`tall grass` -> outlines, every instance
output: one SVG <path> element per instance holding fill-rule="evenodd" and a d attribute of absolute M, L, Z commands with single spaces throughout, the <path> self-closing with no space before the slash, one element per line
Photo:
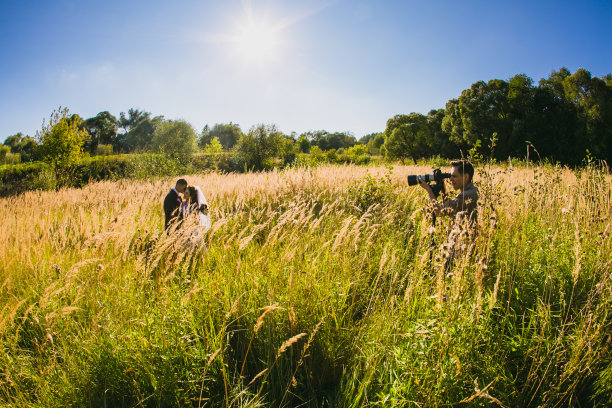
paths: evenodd
<path fill-rule="evenodd" d="M 202 187 L 210 204 L 213 227 L 202 246 L 193 247 L 188 241 L 189 222 L 178 232 L 164 235 L 161 201 L 175 180 L 102 182 L 56 192 L 29 192 L 0 202 L 0 401 L 10 406 L 52 407 L 57 406 L 313 406 L 609 406 L 612 402 L 612 331 L 611 228 L 612 178 L 592 166 L 576 173 L 564 168 L 532 168 L 490 167 L 478 169 L 481 198 L 477 233 L 471 238 L 455 228 L 451 219 L 441 219 L 432 227 L 423 190 L 406 186 L 405 175 L 426 172 L 427 167 L 322 167 L 240 175 L 211 173 L 187 176 L 189 182 Z"/>

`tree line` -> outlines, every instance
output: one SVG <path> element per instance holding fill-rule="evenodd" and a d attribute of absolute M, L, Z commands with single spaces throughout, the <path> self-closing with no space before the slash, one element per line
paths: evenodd
<path fill-rule="evenodd" d="M 459 97 L 448 101 L 444 109 L 433 109 L 426 115 L 418 113 L 398 114 L 388 120 L 384 131 L 367 135 L 358 140 L 349 132 L 308 131 L 301 134 L 283 134 L 273 125 L 257 125 L 245 132 L 235 123 L 206 125 L 198 135 L 189 123 L 181 120 L 169 120 L 138 109 L 129 109 L 127 113 L 121 112 L 118 119 L 106 110 L 86 120 L 63 109 L 55 111 L 49 121 L 35 137 L 16 134 L 8 137 L 0 148 L 0 159 L 5 162 L 51 161 L 68 163 L 81 153 L 92 155 L 107 155 L 113 153 L 153 152 L 189 156 L 201 149 L 211 154 L 229 150 L 242 159 L 246 168 L 260 169 L 294 160 L 297 154 L 327 152 L 330 156 L 352 149 L 360 154 L 381 154 L 389 160 L 401 160 L 437 156 L 448 158 L 461 156 L 470 153 L 500 160 L 523 158 L 530 152 L 539 159 L 571 165 L 579 164 L 586 155 L 610 161 L 612 153 L 612 74 L 596 78 L 583 68 L 573 73 L 563 67 L 535 85 L 532 79 L 523 74 L 516 75 L 507 80 L 478 81 L 463 91 Z"/>
<path fill-rule="evenodd" d="M 588 155 L 608 161 L 612 158 L 612 74 L 600 78 L 594 77 L 586 69 L 579 69 L 573 74 L 564 67 L 542 80 L 535 87 L 532 79 L 523 74 L 515 75 L 507 81 L 494 79 L 487 82 L 479 81 L 463 91 L 459 97 L 447 101 L 445 109 L 433 110 L 426 115 L 415 113 L 407 115 L 397 115 L 388 120 L 382 146 L 385 156 L 402 159 L 438 155 L 445 157 L 456 157 L 462 152 L 472 150 L 479 154 L 499 160 L 526 156 L 530 148 L 536 158 L 571 165 L 579 164 Z"/>

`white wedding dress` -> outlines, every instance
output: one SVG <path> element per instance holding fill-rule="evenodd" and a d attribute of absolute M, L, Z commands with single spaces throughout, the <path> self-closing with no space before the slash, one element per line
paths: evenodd
<path fill-rule="evenodd" d="M 206 233 L 211 227 L 211 221 L 209 215 L 205 214 L 197 208 L 198 221 L 197 225 L 189 228 L 189 243 L 194 247 L 196 247 L 204 244 Z M 198 208 L 204 205 L 208 208 L 208 203 L 202 191 L 198 186 L 194 186 L 197 192 L 197 196 Z M 183 216 L 188 217 L 193 210 L 186 202 L 182 208 Z"/>
<path fill-rule="evenodd" d="M 203 213 L 199 210 L 199 225 L 204 228 L 204 232 L 208 231 L 211 227 L 211 221 L 209 215 Z M 202 191 L 198 186 L 194 186 L 197 192 L 197 197 L 199 205 L 205 205 L 208 209 L 208 204 L 206 199 Z"/>

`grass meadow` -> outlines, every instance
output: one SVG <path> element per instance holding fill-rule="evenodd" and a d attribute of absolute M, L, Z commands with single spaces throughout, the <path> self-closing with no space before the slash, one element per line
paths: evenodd
<path fill-rule="evenodd" d="M 448 217 L 432 225 L 424 190 L 406 185 L 406 175 L 428 173 L 430 166 L 361 167 L 348 165 L 241 174 L 208 173 L 185 176 L 189 182 L 201 186 L 209 201 L 213 226 L 202 246 L 193 248 L 186 239 L 190 225 L 172 235 L 163 234 L 162 200 L 176 178 L 93 183 L 81 189 L 26 193 L 0 201 L 0 404 L 12 407 L 264 407 L 603 407 L 612 405 L 612 177 L 592 166 L 577 171 L 549 166 L 534 167 L 480 166 L 475 181 L 481 193 L 477 233 L 471 238 L 456 228 Z"/>

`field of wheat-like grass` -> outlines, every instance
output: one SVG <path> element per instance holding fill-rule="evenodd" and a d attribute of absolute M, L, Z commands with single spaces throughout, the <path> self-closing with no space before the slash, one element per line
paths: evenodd
<path fill-rule="evenodd" d="M 470 236 L 443 217 L 433 227 L 424 190 L 406 185 L 405 175 L 428 173 L 428 167 L 393 167 L 327 166 L 248 174 L 202 174 L 185 176 L 190 183 L 201 186 L 207 197 L 213 226 L 200 247 L 189 245 L 190 220 L 176 233 L 164 234 L 161 203 L 176 179 L 93 183 L 81 189 L 29 193 L 0 200 L 0 404 L 17 407 L 260 406 L 350 407 L 523 406 L 559 407 L 608 406 L 612 403 L 612 177 L 592 166 L 576 172 L 565 168 L 486 166 L 477 168 L 476 184 L 481 193 L 477 231 Z"/>

